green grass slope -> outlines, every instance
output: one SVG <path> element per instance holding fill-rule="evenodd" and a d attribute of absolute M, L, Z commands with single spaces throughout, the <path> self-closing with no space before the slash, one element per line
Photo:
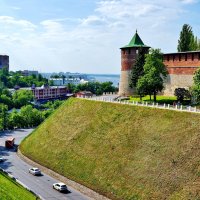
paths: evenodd
<path fill-rule="evenodd" d="M 10 178 L 4 174 L 5 173 L 0 172 L 0 200 L 36 200 L 36 197 L 31 193 L 18 184 Z"/>
<path fill-rule="evenodd" d="M 20 147 L 23 154 L 65 176 L 89 187 L 113 199 L 124 199 L 128 200 L 143 199 L 200 199 L 200 115 L 196 114 L 133 106 L 91 101 L 82 99 L 70 99 L 65 103 L 27 138 L 22 143 Z"/>

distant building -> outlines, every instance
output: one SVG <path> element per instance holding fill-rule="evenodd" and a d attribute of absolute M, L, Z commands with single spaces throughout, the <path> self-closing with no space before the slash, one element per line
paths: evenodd
<path fill-rule="evenodd" d="M 39 72 L 38 71 L 34 71 L 24 70 L 19 72 L 24 76 L 29 76 L 34 75 L 38 76 L 39 74 Z"/>
<path fill-rule="evenodd" d="M 83 79 L 71 77 L 72 78 L 51 78 L 48 80 L 53 81 L 53 85 L 57 86 L 61 86 L 69 84 L 73 84 L 76 85 L 81 84 L 88 83 L 88 81 Z"/>
<path fill-rule="evenodd" d="M 36 87 L 32 86 L 31 91 L 32 91 L 34 96 L 37 101 L 44 100 L 61 99 L 62 99 L 66 98 L 67 94 L 67 87 L 63 86 L 56 87 L 54 86 L 47 86 L 43 85 L 42 87 Z"/>
<path fill-rule="evenodd" d="M 5 55 L 0 55 L 0 69 L 4 68 L 2 67 L 7 67 L 8 71 L 9 69 L 9 56 Z"/>
<path fill-rule="evenodd" d="M 91 97 L 94 95 L 89 91 L 81 91 L 77 93 L 76 92 L 76 97 L 86 98 L 87 97 Z"/>

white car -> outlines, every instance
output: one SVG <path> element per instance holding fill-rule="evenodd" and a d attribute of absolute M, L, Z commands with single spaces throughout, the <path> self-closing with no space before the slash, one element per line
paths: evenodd
<path fill-rule="evenodd" d="M 29 170 L 29 174 L 30 173 L 34 175 L 41 175 L 41 171 L 37 168 L 30 168 Z"/>
<path fill-rule="evenodd" d="M 54 183 L 53 185 L 53 189 L 55 189 L 61 192 L 66 191 L 68 190 L 66 185 L 63 183 Z"/>
<path fill-rule="evenodd" d="M 4 162 L 6 160 L 2 157 L 0 157 L 0 162 Z"/>

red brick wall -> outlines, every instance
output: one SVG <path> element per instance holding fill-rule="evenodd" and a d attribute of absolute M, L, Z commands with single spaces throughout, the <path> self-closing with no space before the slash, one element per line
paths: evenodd
<path fill-rule="evenodd" d="M 134 64 L 136 57 L 136 49 L 122 49 L 121 52 L 121 71 L 124 71 L 131 70 L 131 69 Z"/>
<path fill-rule="evenodd" d="M 192 53 L 193 52 L 189 53 L 183 53 L 169 54 L 165 54 L 164 57 L 164 61 L 163 61 L 168 70 L 169 74 L 180 74 L 193 75 L 196 70 L 200 67 L 200 52 L 196 52 Z"/>
<path fill-rule="evenodd" d="M 177 74 L 175 75 L 182 74 L 189 75 L 193 75 L 198 68 L 199 67 L 167 67 L 167 70 L 169 74 Z"/>

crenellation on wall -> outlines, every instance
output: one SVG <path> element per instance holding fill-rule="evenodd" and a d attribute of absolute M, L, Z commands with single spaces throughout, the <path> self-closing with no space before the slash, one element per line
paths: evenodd
<path fill-rule="evenodd" d="M 167 53 L 163 55 L 163 62 L 166 67 L 168 74 L 167 78 L 165 81 L 165 88 L 162 93 L 165 95 L 173 96 L 175 88 L 185 88 L 187 89 L 191 87 L 193 83 L 193 77 L 195 73 L 200 67 L 200 51 L 191 51 L 189 52 Z M 131 71 L 137 57 L 138 49 L 140 48 L 144 48 L 148 51 L 150 47 L 146 46 L 142 41 L 139 36 L 136 31 L 136 33 L 129 44 L 121 48 L 121 72 L 119 88 L 119 95 L 123 96 L 127 96 L 135 94 L 135 89 L 130 88 L 131 78 Z"/>

